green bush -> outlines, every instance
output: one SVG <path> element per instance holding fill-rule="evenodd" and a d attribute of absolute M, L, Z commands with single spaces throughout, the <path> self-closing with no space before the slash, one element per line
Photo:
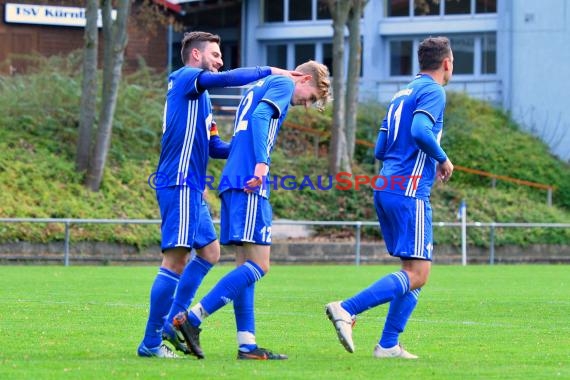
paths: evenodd
<path fill-rule="evenodd" d="M 81 89 L 80 55 L 74 54 L 67 57 L 37 58 L 36 70 L 28 74 L 0 78 L 0 125 L 0 182 L 4 188 L 0 195 L 0 217 L 106 218 L 159 219 L 154 191 L 147 185 L 148 176 L 155 171 L 159 155 L 165 84 L 165 74 L 156 74 L 145 68 L 123 78 L 114 122 L 111 146 L 101 190 L 94 194 L 82 186 L 83 177 L 74 167 Z M 498 181 L 495 188 L 491 188 L 489 178 L 456 171 L 451 182 L 434 187 L 432 202 L 435 221 L 454 221 L 460 199 L 468 199 L 468 221 L 491 222 L 570 222 L 570 166 L 552 157 L 543 143 L 519 130 L 506 114 L 483 102 L 470 99 L 466 95 L 450 94 L 442 144 L 455 164 L 520 179 L 555 185 L 554 207 L 546 207 L 546 191 Z M 283 126 L 273 157 L 272 174 L 279 179 L 292 174 L 300 181 L 305 177 L 311 178 L 314 187 L 319 176 L 328 185 L 326 148 L 330 137 L 331 106 L 323 113 L 296 107 L 288 114 L 288 121 L 326 133 L 318 138 Z M 314 190 L 309 187 L 290 191 L 279 189 L 272 191 L 271 200 L 276 218 L 308 220 L 375 220 L 371 187 L 365 186 L 358 190 Z M 82 225 L 73 227 L 72 241 L 109 241 L 143 247 L 160 242 L 159 225 Z M 0 223 L 0 242 L 26 241 L 43 242 L 63 240 L 64 225 Z M 496 244 L 567 243 L 570 239 L 568 230 L 502 229 L 497 231 Z M 374 143 L 385 109 L 383 105 L 368 103 L 359 107 L 357 138 Z M 376 171 L 372 148 L 360 145 L 356 147 L 353 173 L 373 176 Z M 437 229 L 437 243 L 453 243 L 459 241 L 459 229 Z M 488 243 L 488 230 L 474 228 L 468 235 L 472 243 L 483 246 Z M 211 159 L 208 173 L 219 179 L 224 161 Z M 219 216 L 219 201 L 214 190 L 208 195 L 215 218 Z M 364 237 L 379 238 L 378 228 L 365 228 Z M 353 228 L 335 230 L 334 234 L 353 236 Z M 330 228 L 319 230 L 323 233 L 330 233 Z"/>

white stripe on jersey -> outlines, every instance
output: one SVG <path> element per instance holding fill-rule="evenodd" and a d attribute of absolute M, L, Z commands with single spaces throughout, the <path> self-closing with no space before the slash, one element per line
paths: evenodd
<path fill-rule="evenodd" d="M 412 177 L 408 181 L 407 188 L 405 194 L 406 196 L 415 197 L 417 189 L 419 185 L 419 181 L 421 181 L 421 176 L 418 180 L 418 178 L 423 171 L 425 164 L 426 156 L 425 152 L 419 150 L 417 155 L 416 160 L 412 173 Z"/>
<path fill-rule="evenodd" d="M 394 105 L 392 104 L 389 109 L 388 112 L 388 114 L 386 118 L 387 122 L 387 127 L 388 131 L 387 134 L 387 138 L 389 141 L 391 129 L 392 113 L 392 112 Z"/>
<path fill-rule="evenodd" d="M 176 183 L 178 185 L 183 185 L 188 176 L 188 168 L 190 164 L 193 144 L 196 130 L 197 116 L 199 105 L 198 100 L 190 100 L 188 103 L 188 109 L 186 127 L 183 146 L 181 152 Z"/>
<path fill-rule="evenodd" d="M 420 199 L 416 199 L 415 232 L 414 252 L 412 257 L 418 257 L 425 258 L 424 253 L 423 255 L 424 249 L 425 232 L 424 213 L 424 201 Z"/>
<path fill-rule="evenodd" d="M 190 188 L 187 186 L 182 186 L 182 187 L 179 193 L 179 216 L 178 237 L 177 246 L 189 246 L 188 241 L 188 233 L 190 220 L 188 214 L 191 207 L 190 202 Z"/>
<path fill-rule="evenodd" d="M 275 143 L 277 129 L 279 124 L 278 123 L 279 119 L 271 119 L 269 127 L 267 142 L 267 155 L 269 156 L 273 147 Z"/>
<path fill-rule="evenodd" d="M 248 196 L 247 208 L 246 213 L 244 229 L 244 233 L 242 239 L 243 241 L 254 242 L 253 237 L 255 229 L 256 214 L 257 212 L 258 196 L 253 193 L 249 193 Z"/>

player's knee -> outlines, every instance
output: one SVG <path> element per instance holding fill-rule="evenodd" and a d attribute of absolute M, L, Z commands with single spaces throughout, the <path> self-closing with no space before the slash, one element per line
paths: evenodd
<path fill-rule="evenodd" d="M 197 255 L 209 263 L 213 265 L 217 264 L 219 262 L 220 258 L 220 252 L 219 250 L 215 251 L 214 250 L 208 251 L 202 251 L 198 250 Z"/>
<path fill-rule="evenodd" d="M 183 271 L 187 263 L 189 255 L 188 249 L 184 247 L 176 247 L 163 251 L 163 258 L 161 266 L 167 269 L 176 273 L 181 274 Z"/>
<path fill-rule="evenodd" d="M 257 263 L 261 269 L 264 273 L 266 276 L 269 273 L 270 269 L 270 263 L 268 262 L 264 262 L 262 263 Z"/>

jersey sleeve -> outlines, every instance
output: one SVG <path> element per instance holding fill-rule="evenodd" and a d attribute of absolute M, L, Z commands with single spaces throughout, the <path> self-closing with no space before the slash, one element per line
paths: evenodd
<path fill-rule="evenodd" d="M 447 156 L 438 143 L 435 135 L 432 130 L 434 123 L 425 113 L 416 113 L 413 118 L 411 132 L 412 137 L 419 148 L 432 158 L 441 163 L 445 162 L 447 160 Z"/>
<path fill-rule="evenodd" d="M 379 130 L 377 139 L 375 147 L 375 158 L 381 161 L 384 160 L 384 156 L 386 152 L 386 146 L 388 131 L 387 123 L 387 119 L 385 118 Z"/>
<path fill-rule="evenodd" d="M 271 68 L 268 66 L 255 66 L 257 67 L 240 68 L 222 72 L 218 72 L 202 71 L 198 78 L 198 88 L 203 91 L 212 88 L 237 86 L 241 86 L 266 77 L 271 74 Z"/>
<path fill-rule="evenodd" d="M 209 157 L 216 159 L 227 159 L 229 155 L 230 149 L 230 143 L 227 142 L 221 139 L 216 125 L 213 123 L 210 131 L 209 150 Z"/>

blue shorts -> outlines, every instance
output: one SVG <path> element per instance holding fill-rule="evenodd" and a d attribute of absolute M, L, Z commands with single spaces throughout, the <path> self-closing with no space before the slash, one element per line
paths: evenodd
<path fill-rule="evenodd" d="M 221 200 L 220 239 L 220 243 L 224 245 L 241 245 L 244 243 L 251 243 L 261 245 L 271 245 L 272 209 L 268 199 L 260 196 L 256 193 L 247 193 L 242 190 L 228 190 L 220 194 Z"/>
<path fill-rule="evenodd" d="M 162 220 L 161 227 L 161 248 L 163 252 L 168 249 L 179 247 L 186 247 L 190 250 L 193 246 L 194 241 L 199 224 L 200 210 L 202 199 L 202 193 L 187 186 L 175 186 L 157 189 L 156 194 Z"/>
<path fill-rule="evenodd" d="M 432 210 L 429 201 L 381 191 L 374 191 L 374 202 L 376 211 L 382 232 L 389 254 L 402 259 L 415 259 L 432 260 L 432 252 L 433 248 L 432 239 Z"/>
<path fill-rule="evenodd" d="M 207 202 L 204 200 L 202 200 L 200 208 L 199 223 L 195 238 L 192 247 L 197 250 L 206 246 L 217 239 L 217 235 L 214 226 L 209 209 Z"/>

